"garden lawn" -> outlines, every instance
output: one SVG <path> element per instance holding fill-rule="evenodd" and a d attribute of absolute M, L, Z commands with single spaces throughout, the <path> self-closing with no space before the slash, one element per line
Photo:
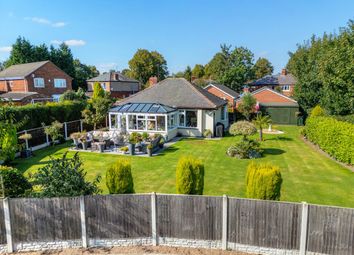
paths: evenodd
<path fill-rule="evenodd" d="M 226 194 L 230 196 L 245 197 L 245 175 L 247 166 L 251 160 L 242 160 L 228 157 L 225 153 L 228 147 L 241 138 L 232 136 L 216 140 L 184 139 L 176 143 L 161 154 L 152 158 L 144 157 L 135 157 L 84 152 L 79 153 L 83 162 L 83 166 L 87 173 L 87 178 L 92 180 L 98 173 L 103 177 L 100 186 L 104 193 L 108 192 L 105 183 L 105 172 L 108 166 L 113 163 L 119 158 L 125 157 L 131 160 L 135 191 L 139 193 L 155 192 L 162 193 L 175 193 L 175 169 L 178 159 L 184 155 L 193 155 L 203 160 L 205 167 L 205 182 L 204 195 L 221 195 Z M 278 127 L 286 133 L 279 135 L 265 135 L 266 141 L 261 143 L 264 150 L 264 158 L 254 160 L 260 162 L 270 162 L 279 166 L 282 173 L 283 180 L 281 200 L 298 202 L 303 201 L 311 203 L 354 207 L 354 173 L 321 154 L 302 141 L 299 135 L 299 127 L 291 126 Z M 59 157 L 68 150 L 68 144 L 47 148 L 35 152 L 35 157 L 27 159 L 18 159 L 14 161 L 14 166 L 21 170 L 28 176 L 48 162 L 50 156 Z M 73 156 L 73 151 L 68 153 Z"/>

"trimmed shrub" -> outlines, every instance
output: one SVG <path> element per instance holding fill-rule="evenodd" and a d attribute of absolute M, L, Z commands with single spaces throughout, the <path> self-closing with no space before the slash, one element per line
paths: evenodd
<path fill-rule="evenodd" d="M 229 129 L 229 133 L 232 135 L 243 135 L 244 137 L 252 135 L 256 133 L 257 131 L 255 125 L 250 122 L 246 121 L 239 121 L 232 124 Z"/>
<path fill-rule="evenodd" d="M 116 163 L 110 166 L 106 172 L 106 185 L 108 189 L 110 194 L 127 194 L 134 193 L 134 188 L 133 179 L 131 171 L 131 164 L 128 160 L 123 159 L 117 160 Z"/>
<path fill-rule="evenodd" d="M 204 187 L 204 166 L 200 160 L 190 156 L 188 157 L 184 157 L 180 158 L 177 164 L 176 173 L 176 188 L 178 194 L 191 194 L 202 195 Z"/>
<path fill-rule="evenodd" d="M 227 155 L 241 159 L 260 158 L 262 155 L 262 151 L 258 142 L 253 140 L 244 139 L 227 149 Z"/>
<path fill-rule="evenodd" d="M 354 114 L 350 114 L 352 115 L 335 116 L 331 116 L 340 121 L 350 122 L 348 123 L 354 124 Z"/>
<path fill-rule="evenodd" d="M 85 102 L 73 101 L 66 101 L 58 103 L 36 104 L 30 104 L 22 106 L 3 106 L 7 108 L 8 114 L 13 115 L 16 122 L 21 122 L 27 116 L 30 121 L 26 121 L 17 131 L 41 127 L 43 122 L 46 126 L 56 120 L 62 123 L 69 121 L 78 120 L 82 118 L 81 113 L 85 108 L 86 104 Z"/>
<path fill-rule="evenodd" d="M 0 174 L 2 175 L 3 179 L 4 186 L 5 192 L 5 197 L 21 197 L 27 194 L 29 194 L 32 189 L 32 186 L 30 182 L 25 178 L 21 172 L 14 168 L 5 166 L 0 166 Z"/>
<path fill-rule="evenodd" d="M 354 148 L 353 144 L 354 138 L 354 124 L 337 120 L 335 118 L 326 116 L 322 116 L 314 117 L 312 116 L 307 119 L 305 128 L 306 134 L 307 139 L 316 144 L 323 150 L 333 157 L 339 161 L 350 164 L 354 164 Z"/>
<path fill-rule="evenodd" d="M 266 200 L 280 200 L 281 192 L 281 188 L 282 180 L 281 173 L 278 167 L 267 163 L 262 163 L 258 164 L 251 162 L 248 166 L 246 176 L 246 196 L 249 198 L 261 199 Z"/>

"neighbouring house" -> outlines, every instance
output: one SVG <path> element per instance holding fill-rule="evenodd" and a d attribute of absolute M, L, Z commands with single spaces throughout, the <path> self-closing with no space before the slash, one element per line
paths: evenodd
<path fill-rule="evenodd" d="M 48 101 L 48 96 L 43 95 L 36 92 L 9 92 L 1 94 L 0 95 L 0 103 L 1 101 L 6 102 L 11 102 L 15 104 L 16 105 L 23 105 L 38 102 Z"/>
<path fill-rule="evenodd" d="M 215 135 L 219 134 L 220 129 L 227 128 L 228 124 L 227 101 L 221 99 L 205 90 L 194 85 L 183 78 L 167 78 L 117 103 L 109 112 L 109 129 L 127 133 L 136 132 L 146 132 L 151 134 L 156 133 L 163 135 L 168 141 L 178 135 L 185 136 L 202 136 L 204 131 L 208 129 Z"/>
<path fill-rule="evenodd" d="M 37 62 L 23 64 L 13 65 L 0 72 L 0 93 L 12 93 L 7 95 L 3 95 L 4 98 L 20 98 L 26 93 L 35 93 L 58 100 L 61 94 L 62 94 L 67 90 L 72 90 L 72 82 L 73 78 L 71 77 L 50 61 L 43 61 Z M 22 93 L 16 97 L 14 93 Z"/>
<path fill-rule="evenodd" d="M 224 85 L 214 82 L 213 82 L 204 87 L 205 91 L 206 90 L 210 93 L 215 95 L 216 96 L 225 100 L 228 102 L 229 109 L 234 110 L 236 106 L 236 101 L 239 96 L 239 93 Z"/>
<path fill-rule="evenodd" d="M 253 81 L 249 83 L 248 84 L 250 91 L 252 91 L 265 87 L 267 87 L 282 93 L 287 96 L 292 96 L 293 94 L 294 89 L 296 81 L 295 77 L 292 74 L 288 73 L 286 69 L 282 69 L 281 73 L 280 74 L 272 75 L 267 75 L 257 80 Z"/>
<path fill-rule="evenodd" d="M 88 96 L 92 95 L 94 85 L 97 81 L 105 91 L 110 92 L 111 96 L 115 98 L 125 98 L 138 92 L 139 92 L 141 87 L 139 81 L 129 78 L 125 76 L 119 72 L 108 72 L 100 75 L 91 79 L 87 80 L 87 86 Z"/>
<path fill-rule="evenodd" d="M 259 88 L 261 89 L 250 92 L 255 99 L 257 100 L 257 104 L 260 110 L 265 114 L 269 115 L 272 119 L 272 123 L 277 124 L 289 124 L 294 125 L 298 124 L 299 119 L 299 107 L 298 103 L 294 99 L 289 97 L 270 88 L 266 87 Z M 237 107 L 242 99 L 242 94 L 236 102 Z M 249 92 L 247 87 L 243 94 Z"/>

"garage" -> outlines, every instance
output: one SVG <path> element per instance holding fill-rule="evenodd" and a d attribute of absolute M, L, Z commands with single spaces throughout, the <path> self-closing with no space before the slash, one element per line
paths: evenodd
<path fill-rule="evenodd" d="M 276 124 L 297 125 L 298 121 L 298 117 L 297 116 L 299 111 L 299 107 L 296 102 L 292 104 L 282 103 L 260 103 L 261 109 L 261 111 L 265 114 L 269 115 L 271 118 L 273 123 Z"/>

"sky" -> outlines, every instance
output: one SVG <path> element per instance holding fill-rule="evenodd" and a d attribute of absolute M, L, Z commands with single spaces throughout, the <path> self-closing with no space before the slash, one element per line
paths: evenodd
<path fill-rule="evenodd" d="M 288 51 L 296 51 L 296 45 L 309 39 L 313 34 L 321 35 L 325 32 L 337 32 L 339 28 L 345 26 L 349 19 L 354 19 L 354 0 L 327 1 L 327 0 L 206 0 L 95 0 L 0 0 L 0 61 L 4 61 L 9 55 L 12 45 L 18 36 L 23 36 L 33 44 L 51 44 L 56 45 L 64 41 L 69 45 L 75 58 L 79 58 L 85 64 L 96 65 L 100 71 L 107 71 L 111 69 L 121 70 L 128 67 L 128 62 L 139 48 L 158 51 L 166 58 L 170 73 L 184 70 L 187 65 L 206 64 L 220 48 L 220 44 L 246 47 L 254 53 L 255 59 L 266 57 L 271 61 L 277 74 L 286 64 L 289 58 Z"/>

